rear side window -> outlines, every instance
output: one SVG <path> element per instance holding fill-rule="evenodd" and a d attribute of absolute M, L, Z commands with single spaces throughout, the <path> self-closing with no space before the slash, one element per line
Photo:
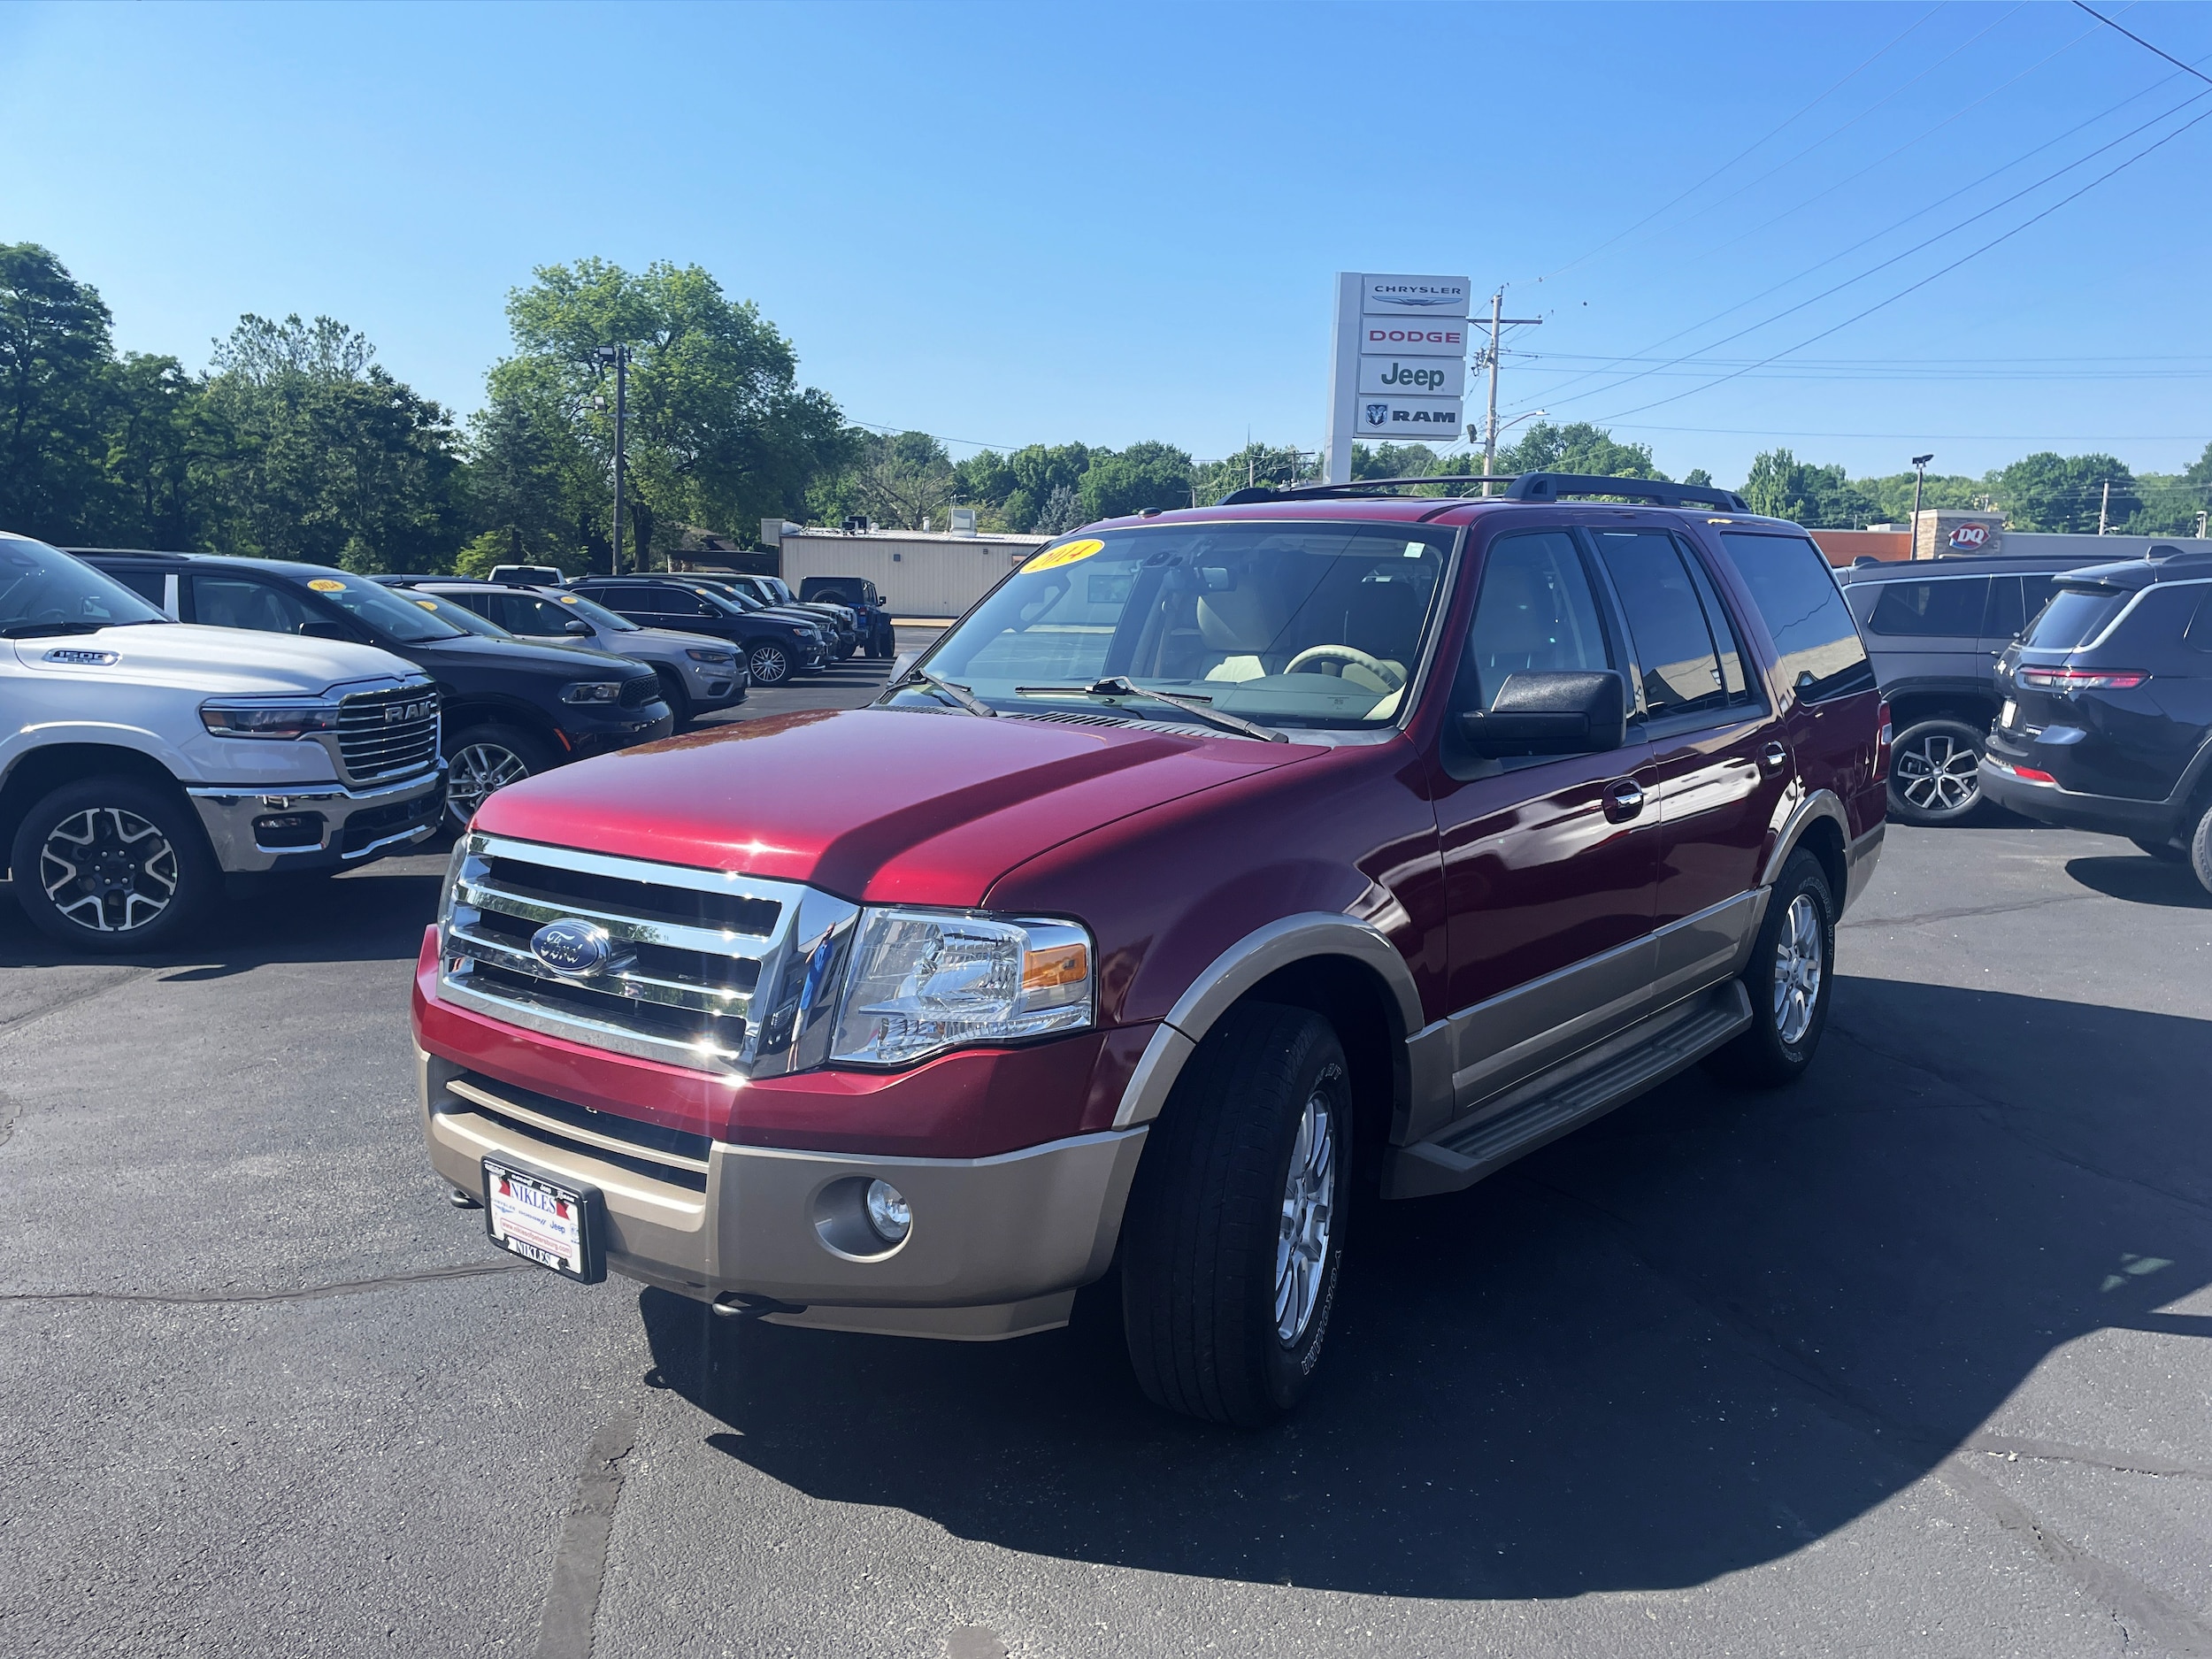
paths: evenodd
<path fill-rule="evenodd" d="M 2198 604 L 2193 618 L 2184 634 L 2184 642 L 2196 651 L 2212 654 L 2212 590 Z"/>
<path fill-rule="evenodd" d="M 2002 575 L 1991 580 L 1989 603 L 1981 631 L 1985 637 L 2009 640 L 2020 631 L 2024 619 L 2022 600 L 2022 578 Z"/>
<path fill-rule="evenodd" d="M 2129 595 L 2119 590 L 2100 588 L 2061 588 L 2027 630 L 2023 643 L 2033 649 L 2073 649 L 2096 636 L 2116 616 Z"/>
<path fill-rule="evenodd" d="M 1627 616 L 1645 703 L 1650 714 L 1660 718 L 1724 708 L 1730 701 L 1714 634 L 1678 545 L 1663 532 L 1598 532 L 1594 538 Z"/>
<path fill-rule="evenodd" d="M 1781 676 L 1803 701 L 1820 701 L 1873 688 L 1875 678 L 1855 625 L 1824 557 L 1808 539 L 1723 532 L 1720 538 L 1775 641 Z"/>
<path fill-rule="evenodd" d="M 1911 637 L 1951 636 L 1978 637 L 1990 588 L 1989 579 L 1951 579 L 1885 583 L 1869 622 L 1870 630 L 1877 634 Z"/>

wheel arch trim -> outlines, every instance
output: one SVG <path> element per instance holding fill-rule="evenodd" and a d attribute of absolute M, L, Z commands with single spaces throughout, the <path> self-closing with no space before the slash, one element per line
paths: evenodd
<path fill-rule="evenodd" d="M 1113 1123 L 1117 1129 L 1150 1121 L 1158 1115 L 1188 1058 L 1213 1025 L 1248 992 L 1275 972 L 1304 961 L 1327 957 L 1347 958 L 1375 974 L 1395 1011 L 1402 1039 L 1409 1043 L 1425 1029 L 1420 1001 L 1410 970 L 1399 950 L 1378 927 L 1339 913 L 1303 912 L 1283 918 L 1253 931 L 1219 954 L 1193 980 L 1154 1030 L 1124 1090 Z M 1417 1064 L 1413 1087 L 1421 1087 Z"/>

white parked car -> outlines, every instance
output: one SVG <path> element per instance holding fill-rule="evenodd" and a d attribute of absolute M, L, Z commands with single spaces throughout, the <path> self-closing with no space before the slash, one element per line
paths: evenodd
<path fill-rule="evenodd" d="M 333 870 L 358 864 L 424 840 L 437 827 L 445 795 L 437 691 L 414 665 L 374 647 L 176 622 L 108 576 L 42 542 L 0 534 L 0 837 L 17 901 L 31 922 L 51 937 L 86 950 L 158 949 L 218 895 L 225 873 Z"/>

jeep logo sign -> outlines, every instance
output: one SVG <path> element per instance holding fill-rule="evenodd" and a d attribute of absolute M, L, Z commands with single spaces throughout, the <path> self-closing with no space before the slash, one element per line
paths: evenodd
<path fill-rule="evenodd" d="M 1327 452 L 1327 477 L 1333 481 L 1348 481 L 1353 438 L 1425 442 L 1440 450 L 1460 442 L 1469 338 L 1468 317 L 1471 284 L 1465 277 L 1339 273 Z"/>

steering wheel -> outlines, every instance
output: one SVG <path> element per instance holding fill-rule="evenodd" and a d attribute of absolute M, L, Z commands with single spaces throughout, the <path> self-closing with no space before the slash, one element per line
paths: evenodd
<path fill-rule="evenodd" d="M 1349 664 L 1360 666 L 1378 677 L 1387 689 L 1397 690 L 1407 683 L 1407 677 L 1392 664 L 1356 648 L 1343 644 L 1325 643 L 1311 646 L 1297 653 L 1283 670 L 1286 674 L 1322 671 L 1306 669 L 1310 664 L 1332 663 L 1339 664 L 1338 677 L 1341 677 L 1340 665 Z"/>

